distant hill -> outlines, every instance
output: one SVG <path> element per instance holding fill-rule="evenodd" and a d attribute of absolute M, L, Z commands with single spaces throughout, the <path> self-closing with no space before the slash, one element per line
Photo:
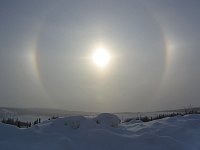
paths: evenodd
<path fill-rule="evenodd" d="M 42 108 L 16 108 L 4 107 L 0 107 L 0 116 L 15 116 L 26 115 L 43 116 L 61 116 L 78 115 L 85 115 L 83 116 L 91 115 L 95 115 L 98 113 L 93 112 L 89 112 L 75 111 L 71 111 L 59 109 Z"/>
<path fill-rule="evenodd" d="M 158 111 L 161 112 L 181 112 L 192 111 L 196 111 L 200 112 L 200 107 L 187 107 L 189 108 L 177 109 L 172 110 Z"/>

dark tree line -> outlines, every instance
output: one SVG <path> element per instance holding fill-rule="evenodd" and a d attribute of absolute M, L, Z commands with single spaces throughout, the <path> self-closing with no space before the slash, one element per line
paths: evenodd
<path fill-rule="evenodd" d="M 41 120 L 42 119 L 38 118 L 32 123 L 35 125 L 41 123 Z"/>
<path fill-rule="evenodd" d="M 47 119 L 50 120 L 57 119 L 59 117 L 55 116 L 53 116 Z"/>
<path fill-rule="evenodd" d="M 32 126 L 33 125 L 35 125 L 41 122 L 41 119 L 39 118 L 38 117 L 35 121 L 31 122 L 27 122 L 29 121 L 25 122 L 21 121 L 17 118 L 18 119 L 9 118 L 5 119 L 4 117 L 1 122 L 7 124 L 14 125 L 20 128 L 28 128 Z"/>
<path fill-rule="evenodd" d="M 146 116 L 142 117 L 141 116 L 136 118 L 136 120 L 140 120 L 144 122 L 147 122 L 160 119 L 168 117 L 183 116 L 189 114 L 200 114 L 200 112 L 195 110 L 185 110 L 185 112 L 181 113 L 182 112 L 173 113 L 175 112 L 168 114 L 158 114 L 158 115 L 154 117 L 150 117 Z M 125 122 L 129 122 L 135 118 L 128 118 L 123 121 Z"/>
<path fill-rule="evenodd" d="M 0 122 L 7 124 L 14 125 L 20 128 L 24 127 L 22 128 L 26 127 L 29 128 L 27 127 L 31 127 L 31 122 L 23 122 L 17 119 L 9 118 L 8 119 L 2 118 L 4 119 Z"/>
<path fill-rule="evenodd" d="M 37 118 L 35 121 L 31 122 L 25 122 L 21 121 L 17 118 L 18 119 L 11 118 L 4 119 L 6 118 L 4 118 L 0 121 L 3 123 L 7 124 L 14 125 L 20 128 L 28 128 L 34 125 L 41 123 L 41 118 Z M 59 117 L 53 116 L 48 119 L 49 120 L 56 119 Z"/>

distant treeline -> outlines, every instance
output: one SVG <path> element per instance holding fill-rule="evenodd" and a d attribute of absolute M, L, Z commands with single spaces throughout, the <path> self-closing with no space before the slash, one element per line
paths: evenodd
<path fill-rule="evenodd" d="M 3 123 L 7 124 L 14 125 L 20 128 L 28 128 L 34 125 L 41 123 L 41 118 L 37 118 L 36 120 L 32 122 L 27 122 L 29 121 L 25 122 L 21 121 L 17 118 L 18 119 L 11 118 L 4 119 L 6 118 L 4 118 L 0 121 Z M 58 117 L 53 116 L 49 118 L 47 119 L 50 120 L 58 118 Z"/>
<path fill-rule="evenodd" d="M 21 121 L 17 118 L 18 119 L 10 118 L 6 118 L 8 119 L 3 118 L 1 122 L 7 124 L 14 125 L 20 128 L 28 128 L 32 126 L 33 125 L 35 125 L 41 122 L 41 119 L 39 118 L 38 117 L 35 121 L 31 122 L 27 122 L 29 121 L 25 122 Z"/>
<path fill-rule="evenodd" d="M 200 114 L 200 111 L 192 110 L 184 110 L 186 111 L 181 113 L 181 112 L 174 113 L 173 111 L 173 113 L 165 114 L 159 114 L 153 117 L 149 117 L 147 116 L 141 117 L 141 116 L 136 118 L 135 120 L 141 120 L 143 122 L 147 122 L 155 120 L 162 119 L 168 117 L 183 116 L 189 114 Z M 135 118 L 128 118 L 123 121 L 125 122 L 129 122 Z"/>
<path fill-rule="evenodd" d="M 59 117 L 55 116 L 53 116 L 47 119 L 50 120 L 57 119 Z"/>

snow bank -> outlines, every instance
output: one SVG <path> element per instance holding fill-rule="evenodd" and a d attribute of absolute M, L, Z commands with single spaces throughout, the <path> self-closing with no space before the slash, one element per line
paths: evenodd
<path fill-rule="evenodd" d="M 7 125 L 0 123 L 0 149 L 5 150 L 24 150 L 28 148 L 30 150 L 90 150 L 131 150 L 135 149 L 144 150 L 200 150 L 200 115 L 189 115 L 181 117 L 181 116 L 170 118 L 166 118 L 145 123 L 141 122 L 125 124 L 118 124 L 117 128 L 109 127 L 114 123 L 120 123 L 117 117 L 113 115 L 109 114 L 102 114 L 93 119 L 86 118 L 81 116 L 76 116 L 60 118 L 54 120 L 46 121 L 33 127 L 26 129 L 20 129 L 11 125 Z M 102 124 L 97 124 L 96 122 L 98 119 Z"/>
<path fill-rule="evenodd" d="M 121 121 L 116 115 L 107 113 L 103 113 L 94 118 L 94 120 L 97 124 L 101 124 L 106 125 L 113 127 L 117 127 L 118 125 Z"/>

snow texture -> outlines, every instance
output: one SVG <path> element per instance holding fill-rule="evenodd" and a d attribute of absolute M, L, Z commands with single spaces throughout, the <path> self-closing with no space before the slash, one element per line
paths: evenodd
<path fill-rule="evenodd" d="M 23 150 L 27 149 L 32 150 L 135 150 L 133 149 L 142 150 L 200 150 L 200 115 L 193 115 L 179 116 L 170 118 L 166 118 L 145 123 L 141 122 L 137 122 L 123 123 L 119 124 L 119 120 L 116 116 L 109 114 L 102 114 L 93 119 L 80 116 L 76 116 L 60 118 L 46 121 L 27 129 L 20 129 L 14 126 L 4 124 L 0 123 L 0 149 L 5 150 Z M 118 126 L 112 127 L 112 123 L 117 123 Z M 100 120 L 101 123 L 97 124 L 96 120 Z"/>

